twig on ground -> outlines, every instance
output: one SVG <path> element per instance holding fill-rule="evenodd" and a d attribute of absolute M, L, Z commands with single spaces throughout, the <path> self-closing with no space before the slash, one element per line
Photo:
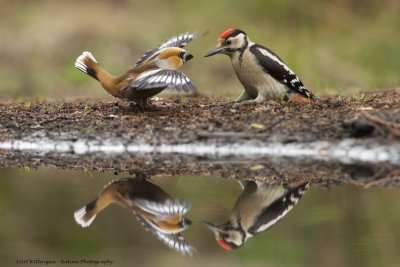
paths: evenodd
<path fill-rule="evenodd" d="M 371 102 L 377 97 L 376 93 L 374 96 L 368 99 L 364 100 L 364 103 Z"/>
<path fill-rule="evenodd" d="M 392 181 L 397 178 L 400 178 L 400 169 L 399 171 L 398 169 L 391 172 L 387 175 L 383 177 L 376 179 L 370 181 L 364 184 L 364 188 L 368 188 L 375 185 L 378 185 L 387 181 Z"/>
<path fill-rule="evenodd" d="M 400 125 L 396 123 L 392 122 L 389 122 L 372 115 L 366 112 L 363 113 L 363 114 L 365 118 L 380 125 L 382 125 L 386 127 L 390 133 L 396 135 L 396 136 L 400 136 Z"/>

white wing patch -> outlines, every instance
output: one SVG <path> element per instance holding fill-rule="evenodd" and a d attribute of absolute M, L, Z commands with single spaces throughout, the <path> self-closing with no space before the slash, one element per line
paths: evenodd
<path fill-rule="evenodd" d="M 259 61 L 262 67 L 275 79 L 289 88 L 303 95 L 303 96 L 318 100 L 318 98 L 305 87 L 297 75 L 276 55 L 268 49 L 262 46 L 256 44 L 252 46 L 251 45 L 250 49 Z"/>
<path fill-rule="evenodd" d="M 263 55 L 268 57 L 270 58 L 276 62 L 284 68 L 289 74 L 294 75 L 296 74 L 290 69 L 290 68 L 274 55 L 267 50 L 263 49 L 258 49 Z"/>
<path fill-rule="evenodd" d="M 187 33 L 189 32 L 178 35 L 179 36 L 174 36 L 162 43 L 154 49 L 146 51 L 146 52 L 137 62 L 135 66 L 136 67 L 140 65 L 144 62 L 146 61 L 154 55 L 159 53 L 159 52 L 165 48 L 170 47 L 177 47 L 182 48 L 187 45 L 187 43 L 201 36 L 203 36 L 196 33 Z"/>
<path fill-rule="evenodd" d="M 126 87 L 120 90 L 125 91 L 134 89 L 138 90 L 142 90 L 158 88 L 167 88 L 171 90 L 176 88 L 178 92 L 182 91 L 188 92 L 195 89 L 195 87 L 191 80 L 183 73 L 174 70 L 160 69 L 153 70 L 147 71 L 139 76 L 138 78 Z"/>
<path fill-rule="evenodd" d="M 157 238 L 169 247 L 183 254 L 183 255 L 187 254 L 191 256 L 193 255 L 196 250 L 193 246 L 186 242 L 183 237 L 179 234 L 166 234 L 159 232 L 154 232 Z"/>
<path fill-rule="evenodd" d="M 139 75 L 137 75 L 139 76 L 135 79 L 138 80 L 145 77 L 156 74 L 157 73 L 163 69 L 154 69 L 156 70 L 151 70 L 143 72 Z"/>
<path fill-rule="evenodd" d="M 192 205 L 191 203 L 186 202 L 186 200 L 180 200 L 176 199 L 172 201 L 168 199 L 163 203 L 162 203 L 151 201 L 144 199 L 138 199 L 136 200 L 135 201 L 136 205 L 138 206 L 145 211 L 150 213 L 152 214 L 172 216 L 181 216 L 185 214 L 191 209 Z"/>
<path fill-rule="evenodd" d="M 265 231 L 269 228 L 273 226 L 275 224 L 291 210 L 294 206 L 293 205 L 289 205 L 287 209 L 283 211 L 280 215 L 267 223 L 263 225 L 256 230 L 256 233 L 259 233 Z"/>
<path fill-rule="evenodd" d="M 174 233 L 174 234 L 163 232 L 160 231 L 156 228 L 148 221 L 138 213 L 134 213 L 139 221 L 143 225 L 146 230 L 150 231 L 161 241 L 169 247 L 183 254 L 183 255 L 188 254 L 192 256 L 196 249 L 185 241 L 183 237 L 179 234 Z"/>
<path fill-rule="evenodd" d="M 309 187 L 308 183 L 299 186 L 285 193 L 285 195 L 271 204 L 269 205 L 271 206 L 275 204 L 275 208 L 273 209 L 279 208 L 278 212 L 272 210 L 270 211 L 276 214 L 272 220 L 268 216 L 263 218 L 269 218 L 270 220 L 261 223 L 254 231 L 255 235 L 265 231 L 274 225 L 282 218 L 297 204 L 299 200 L 305 193 Z M 270 210 L 268 206 L 265 211 L 267 212 L 263 215 L 268 215 Z"/>

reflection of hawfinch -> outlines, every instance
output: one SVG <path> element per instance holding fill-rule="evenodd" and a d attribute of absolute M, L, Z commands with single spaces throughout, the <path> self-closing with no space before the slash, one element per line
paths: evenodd
<path fill-rule="evenodd" d="M 199 37 L 199 35 L 187 33 L 172 37 L 152 50 L 147 51 L 138 61 L 134 67 L 117 77 L 111 75 L 100 66 L 90 52 L 85 52 L 76 59 L 75 67 L 99 81 L 104 89 L 113 96 L 129 101 L 133 101 L 140 106 L 146 105 L 149 97 L 156 95 L 166 88 L 172 89 L 175 88 L 179 91 L 183 90 L 187 92 L 191 89 L 195 89 L 195 87 L 189 78 L 183 73 L 177 71 L 185 62 L 194 57 L 191 54 L 182 48 L 189 42 Z"/>
<path fill-rule="evenodd" d="M 169 247 L 178 251 L 184 254 L 192 254 L 194 250 L 192 246 L 185 242 L 183 237 L 178 233 L 188 228 L 191 224 L 191 221 L 182 216 L 191 209 L 191 204 L 183 200 L 172 199 L 167 193 L 157 186 L 143 179 L 135 178 L 126 178 L 113 181 L 106 185 L 100 193 L 98 198 L 91 202 L 81 209 L 75 212 L 74 215 L 76 222 L 83 227 L 89 226 L 93 221 L 98 213 L 112 203 L 116 203 L 132 211 L 143 226 Z"/>
<path fill-rule="evenodd" d="M 243 187 L 244 191 L 237 200 L 234 207 L 231 212 L 229 220 L 225 223 L 220 225 L 215 225 L 204 221 L 205 226 L 214 232 L 216 240 L 222 247 L 228 250 L 236 249 L 244 245 L 248 238 L 266 231 L 275 224 L 291 210 L 306 191 L 309 186 L 308 182 L 298 185 L 285 187 L 278 185 L 269 185 L 251 181 L 239 181 Z"/>

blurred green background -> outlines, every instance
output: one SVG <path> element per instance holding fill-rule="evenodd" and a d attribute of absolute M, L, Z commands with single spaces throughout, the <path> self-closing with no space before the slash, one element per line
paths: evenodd
<path fill-rule="evenodd" d="M 102 66 L 113 74 L 118 74 L 133 66 L 136 61 L 146 50 L 154 47 L 171 36 L 187 31 L 210 32 L 206 36 L 188 45 L 187 49 L 195 55 L 195 59 L 187 63 L 182 69 L 195 83 L 201 92 L 223 96 L 240 94 L 241 86 L 232 70 L 228 57 L 222 56 L 204 59 L 203 54 L 215 46 L 217 37 L 226 29 L 234 27 L 246 31 L 252 41 L 265 45 L 277 53 L 301 78 L 310 89 L 319 94 L 339 94 L 386 88 L 397 88 L 400 82 L 400 0 L 333 0 L 329 1 L 311 0 L 299 1 L 289 0 L 251 1 L 233 0 L 208 1 L 178 0 L 116 1 L 62 0 L 12 1 L 0 0 L 0 96 L 7 98 L 33 97 L 42 98 L 65 99 L 76 97 L 107 97 L 97 82 L 74 68 L 74 60 L 85 50 L 91 51 Z"/>
<path fill-rule="evenodd" d="M 95 260 L 110 259 L 114 261 L 113 266 L 251 266 L 397 266 L 400 261 L 400 212 L 400 197 L 398 189 L 372 188 L 367 190 L 353 186 L 345 186 L 329 190 L 313 187 L 305 194 L 296 207 L 276 225 L 266 232 L 249 239 L 243 247 L 234 251 L 226 251 L 218 245 L 212 233 L 200 223 L 205 220 L 217 223 L 225 222 L 237 198 L 242 193 L 239 184 L 233 180 L 209 177 L 162 177 L 152 178 L 154 182 L 175 198 L 185 199 L 193 203 L 193 207 L 186 216 L 194 222 L 192 226 L 183 233 L 184 238 L 198 249 L 201 254 L 194 257 L 183 256 L 165 246 L 150 233 L 145 231 L 131 212 L 116 205 L 112 205 L 100 213 L 89 228 L 83 228 L 76 223 L 72 213 L 94 199 L 105 184 L 111 180 L 125 177 L 124 175 L 114 176 L 110 173 L 90 173 L 82 171 L 63 171 L 45 168 L 40 170 L 22 169 L 0 169 L 0 257 L 2 266 L 15 266 L 18 259 L 67 260 L 93 259 Z"/>

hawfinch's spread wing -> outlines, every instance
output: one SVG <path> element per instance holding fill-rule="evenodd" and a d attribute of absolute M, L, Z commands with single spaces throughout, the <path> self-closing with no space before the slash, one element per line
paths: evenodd
<path fill-rule="evenodd" d="M 134 89 L 137 90 L 142 90 L 160 88 L 167 88 L 171 90 L 176 88 L 178 92 L 182 91 L 188 92 L 192 89 L 195 89 L 195 87 L 191 80 L 183 73 L 174 70 L 162 69 L 158 69 L 154 70 L 150 70 L 143 73 L 135 80 L 126 87 L 120 90 L 125 91 Z"/>
<path fill-rule="evenodd" d="M 169 47 L 177 47 L 182 48 L 187 45 L 187 43 L 201 36 L 195 33 L 190 33 L 186 32 L 188 33 L 181 34 L 177 36 L 174 36 L 159 45 L 155 48 L 151 50 L 146 51 L 144 55 L 138 60 L 135 66 L 136 67 L 153 58 L 157 56 L 161 50 L 162 50 Z"/>
<path fill-rule="evenodd" d="M 178 233 L 173 233 L 163 232 L 156 228 L 153 224 L 138 213 L 135 213 L 135 214 L 137 218 L 141 223 L 144 227 L 147 230 L 153 233 L 159 240 L 172 249 L 176 250 L 184 255 L 186 254 L 193 255 L 193 254 L 196 250 L 193 246 L 186 242 L 182 236 Z"/>

